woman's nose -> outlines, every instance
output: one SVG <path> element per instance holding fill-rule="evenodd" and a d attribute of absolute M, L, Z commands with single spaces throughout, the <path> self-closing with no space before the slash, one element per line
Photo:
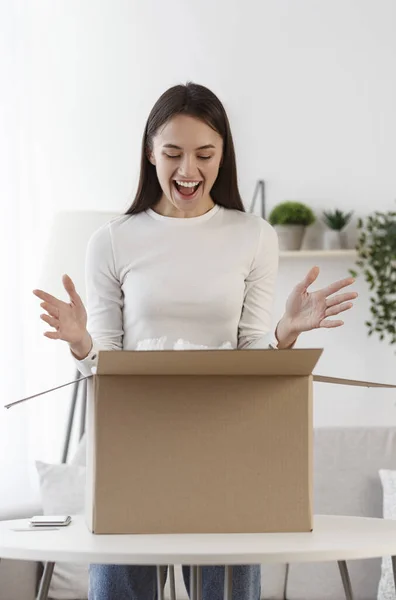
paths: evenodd
<path fill-rule="evenodd" d="M 179 169 L 181 175 L 186 178 L 192 178 L 196 175 L 197 171 L 197 166 L 196 157 L 192 156 L 185 155 L 182 160 Z"/>

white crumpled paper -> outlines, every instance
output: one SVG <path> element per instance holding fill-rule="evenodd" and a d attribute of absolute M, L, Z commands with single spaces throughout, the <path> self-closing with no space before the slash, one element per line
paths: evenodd
<path fill-rule="evenodd" d="M 203 349 L 201 350 L 210 349 L 228 349 L 232 350 L 233 348 L 230 342 L 224 342 L 221 346 L 217 347 L 212 347 L 204 345 L 198 345 L 182 339 L 178 339 L 173 346 L 173 350 L 196 350 Z M 156 338 L 146 339 L 139 341 L 137 345 L 136 350 L 165 350 L 165 346 L 167 338 L 165 336 L 160 338 Z"/>

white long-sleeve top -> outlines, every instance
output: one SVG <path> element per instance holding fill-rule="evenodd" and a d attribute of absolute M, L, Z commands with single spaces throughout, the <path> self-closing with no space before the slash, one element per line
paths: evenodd
<path fill-rule="evenodd" d="M 270 329 L 275 283 L 278 267 L 278 242 L 276 233 L 269 223 L 255 215 L 215 205 L 210 211 L 198 217 L 182 218 L 165 217 L 150 209 L 136 215 L 120 215 L 95 231 L 88 243 L 85 261 L 87 328 L 93 340 L 92 350 L 84 360 L 74 360 L 82 375 L 90 375 L 92 367 L 96 366 L 98 350 L 175 349 L 188 347 L 217 348 L 265 348 L 275 341 Z"/>

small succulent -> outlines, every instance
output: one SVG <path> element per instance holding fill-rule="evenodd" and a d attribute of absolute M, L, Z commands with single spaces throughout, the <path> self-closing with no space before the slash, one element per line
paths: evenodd
<path fill-rule="evenodd" d="M 308 226 L 315 222 L 315 216 L 311 208 L 300 202 L 286 201 L 275 206 L 272 210 L 269 216 L 269 221 L 271 225 L 301 225 Z"/>
<path fill-rule="evenodd" d="M 353 211 L 348 212 L 344 212 L 337 209 L 333 211 L 323 211 L 323 219 L 325 223 L 330 229 L 340 231 L 349 223 L 351 218 L 353 214 Z"/>

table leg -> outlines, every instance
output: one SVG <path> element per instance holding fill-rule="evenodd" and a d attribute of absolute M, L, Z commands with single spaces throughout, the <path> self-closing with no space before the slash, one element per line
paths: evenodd
<path fill-rule="evenodd" d="M 202 568 L 201 566 L 197 566 L 197 577 L 196 581 L 197 595 L 197 600 L 202 600 Z"/>
<path fill-rule="evenodd" d="M 175 578 L 174 566 L 175 565 L 169 565 L 168 570 L 169 574 L 170 588 L 170 600 L 176 600 Z"/>
<path fill-rule="evenodd" d="M 395 588 L 396 591 L 396 556 L 392 556 L 391 558 L 392 564 L 393 575 Z"/>
<path fill-rule="evenodd" d="M 283 596 L 283 600 L 287 600 L 287 591 L 289 574 L 290 566 L 288 562 L 285 567 L 285 576 L 284 583 Z"/>
<path fill-rule="evenodd" d="M 197 567 L 192 565 L 190 567 L 190 599 L 193 600 L 197 600 Z"/>
<path fill-rule="evenodd" d="M 164 572 L 164 567 L 162 566 L 158 566 L 156 567 L 157 577 L 157 600 L 164 600 L 164 579 L 165 581 Z"/>
<path fill-rule="evenodd" d="M 224 600 L 232 600 L 232 583 L 233 567 L 228 565 L 225 568 L 224 590 Z"/>
<path fill-rule="evenodd" d="M 338 564 L 339 568 L 344 589 L 346 600 L 353 600 L 353 596 L 351 583 L 347 566 L 346 561 L 338 561 Z"/>
<path fill-rule="evenodd" d="M 54 562 L 47 562 L 44 567 L 44 571 L 41 579 L 37 597 L 36 600 L 47 600 L 51 580 L 55 564 Z"/>

